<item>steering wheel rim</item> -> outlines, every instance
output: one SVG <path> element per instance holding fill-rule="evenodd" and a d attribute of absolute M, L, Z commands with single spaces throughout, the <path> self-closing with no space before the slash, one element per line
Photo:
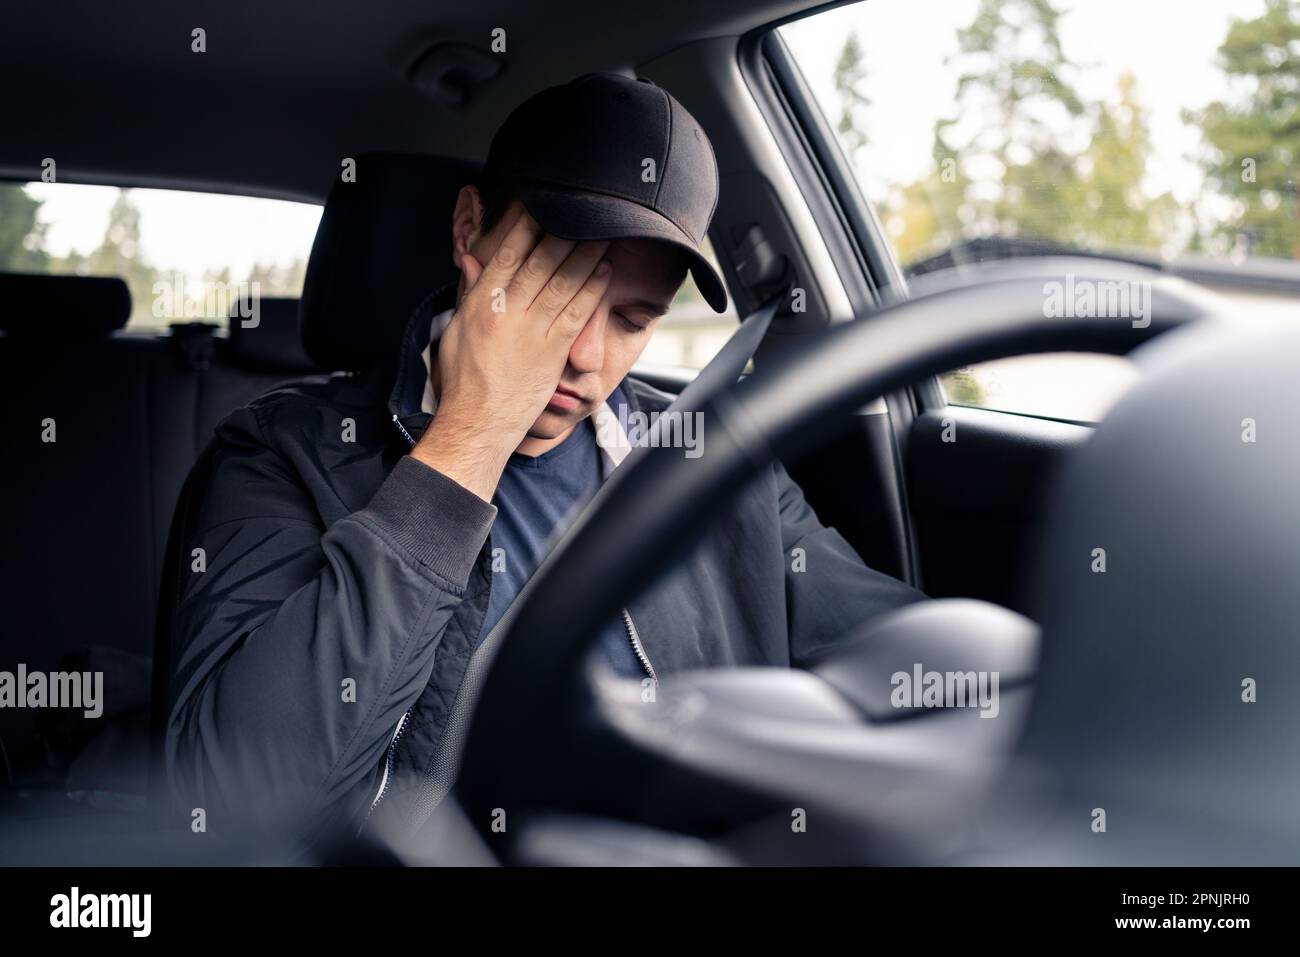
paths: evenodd
<path fill-rule="evenodd" d="M 456 793 L 472 819 L 488 820 L 487 811 L 543 773 L 559 746 L 556 719 L 585 698 L 583 658 L 604 623 L 669 570 L 705 534 L 716 509 L 773 460 L 815 447 L 846 413 L 921 378 L 972 363 L 1032 353 L 1074 351 L 1123 354 L 1158 334 L 1212 314 L 1204 295 L 1150 270 L 1089 258 L 1054 258 L 981 267 L 977 274 L 935 273 L 916 285 L 912 297 L 887 305 L 865 319 L 832 327 L 788 359 L 714 395 L 696 397 L 708 437 L 703 455 L 688 460 L 678 449 L 643 445 L 632 452 L 539 567 L 508 613 L 505 630 L 473 687 L 463 688 L 455 706 L 463 722 L 443 756 L 444 792 L 459 771 Z M 1046 317 L 1046 285 L 1069 278 L 1075 283 L 1141 283 L 1150 296 L 1145 319 Z"/>

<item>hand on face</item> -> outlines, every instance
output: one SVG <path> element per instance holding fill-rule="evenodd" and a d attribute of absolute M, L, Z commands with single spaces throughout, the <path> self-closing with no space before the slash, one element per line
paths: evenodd
<path fill-rule="evenodd" d="M 572 345 L 598 307 L 612 279 L 612 268 L 603 258 L 608 242 L 576 243 L 545 234 L 521 204 L 513 211 L 514 221 L 501 226 L 502 239 L 483 266 L 468 252 L 461 259 L 466 291 L 438 345 L 437 366 L 440 389 L 438 419 L 444 426 L 459 424 L 479 430 L 495 446 L 513 451 L 546 407 L 562 377 Z"/>

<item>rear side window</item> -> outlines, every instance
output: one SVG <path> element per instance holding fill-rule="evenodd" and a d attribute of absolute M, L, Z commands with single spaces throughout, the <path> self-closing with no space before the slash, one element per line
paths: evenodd
<path fill-rule="evenodd" d="M 128 327 L 164 329 L 171 323 L 190 321 L 224 322 L 234 299 L 243 290 L 270 296 L 300 297 L 307 261 L 321 213 L 320 206 L 271 199 L 159 189 L 134 189 L 72 184 L 0 184 L 0 271 L 117 276 L 128 282 L 134 306 Z"/>
<path fill-rule="evenodd" d="M 1143 0 L 1088 0 L 949 0 L 943 3 L 874 0 L 833 8 L 779 29 L 835 135 L 863 193 L 876 209 L 896 257 L 909 276 L 1003 258 L 1053 254 L 1103 255 L 1150 266 L 1209 288 L 1223 297 L 1225 317 L 1247 323 L 1300 320 L 1300 6 L 1292 0 Z M 1105 356 L 1043 355 L 956 370 L 942 380 L 951 402 L 1079 420 L 1097 420 L 1136 376 L 1126 359 Z"/>

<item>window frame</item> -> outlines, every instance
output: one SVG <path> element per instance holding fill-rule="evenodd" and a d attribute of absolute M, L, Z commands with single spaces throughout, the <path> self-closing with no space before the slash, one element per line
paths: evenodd
<path fill-rule="evenodd" d="M 840 145 L 778 29 L 783 25 L 856 0 L 841 0 L 773 21 L 741 37 L 736 50 L 738 69 L 820 231 L 851 306 L 851 321 L 870 321 L 872 312 L 885 302 L 909 297 L 907 282 L 872 206 L 865 199 Z M 881 398 L 890 423 L 893 481 L 903 528 L 902 559 L 904 579 L 919 585 L 921 578 L 919 542 L 908 498 L 908 484 L 905 466 L 912 425 L 924 409 L 946 405 L 938 378 L 931 376 Z"/>
<path fill-rule="evenodd" d="M 869 313 L 891 299 L 906 299 L 910 294 L 907 281 L 875 210 L 862 193 L 849 161 L 779 30 L 781 26 L 864 0 L 838 0 L 770 22 L 742 37 L 737 50 L 739 68 L 771 128 L 776 141 L 832 252 L 837 271 L 853 306 L 854 321 L 870 318 Z M 897 398 L 906 401 L 906 408 L 896 408 L 897 402 L 888 402 L 902 443 L 911 420 L 919 413 L 948 405 L 937 375 L 915 382 Z"/>

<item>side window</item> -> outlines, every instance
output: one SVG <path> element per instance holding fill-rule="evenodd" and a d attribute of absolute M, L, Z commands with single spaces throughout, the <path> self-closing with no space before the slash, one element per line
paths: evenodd
<path fill-rule="evenodd" d="M 733 304 L 729 299 L 726 311 L 721 314 L 715 313 L 699 292 L 690 275 L 670 306 L 670 311 L 660 321 L 640 360 L 642 364 L 668 366 L 697 370 L 707 364 L 735 331 L 739 321 Z M 702 251 L 716 267 L 717 263 L 711 244 L 706 240 Z"/>
<path fill-rule="evenodd" d="M 965 0 L 920 4 L 904 0 L 873 0 L 832 9 L 778 28 L 869 202 L 875 207 L 897 259 L 908 276 L 999 259 L 1043 255 L 1096 255 L 1147 266 L 1209 288 L 1221 298 L 1224 318 L 1246 324 L 1300 317 L 1300 219 L 1295 162 L 1300 153 L 1300 127 L 1278 118 L 1293 115 L 1300 67 L 1300 7 L 1290 0 L 1202 0 L 1192 18 L 1173 0 L 1134 4 L 1126 0 Z M 950 372 L 941 379 L 950 402 L 1083 421 L 1096 421 L 1136 378 L 1135 366 L 1119 356 L 1051 354 L 989 363 Z M 1177 23 L 1178 43 L 1152 46 L 1149 38 L 1168 34 Z"/>
<path fill-rule="evenodd" d="M 39 182 L 26 184 L 0 184 L 0 271 L 119 276 L 128 284 L 133 302 L 128 328 L 164 330 L 171 323 L 194 320 L 224 323 L 236 297 L 256 289 L 260 295 L 299 297 L 306 265 L 321 213 L 320 206 L 261 198 L 160 189 L 123 189 L 105 186 Z"/>
<path fill-rule="evenodd" d="M 1139 379 L 1136 366 L 1124 357 L 1086 353 L 1060 353 L 1016 357 L 979 364 L 952 371 L 940 378 L 947 401 L 954 404 L 1082 422 L 1099 422 L 1114 402 Z"/>

